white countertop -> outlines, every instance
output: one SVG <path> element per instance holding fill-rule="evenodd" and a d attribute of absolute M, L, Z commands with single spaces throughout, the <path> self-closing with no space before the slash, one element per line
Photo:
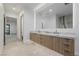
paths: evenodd
<path fill-rule="evenodd" d="M 64 33 L 55 34 L 51 32 L 52 33 L 40 32 L 35 31 L 30 33 L 36 33 L 42 35 L 54 36 L 59 37 L 66 38 L 75 39 L 75 35 L 73 34 L 62 34 Z"/>

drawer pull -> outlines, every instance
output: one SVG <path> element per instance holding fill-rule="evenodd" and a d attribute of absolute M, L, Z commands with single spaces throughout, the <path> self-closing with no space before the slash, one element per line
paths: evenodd
<path fill-rule="evenodd" d="M 67 44 L 64 44 L 64 46 L 69 47 L 71 45 Z"/>
<path fill-rule="evenodd" d="M 69 53 L 71 51 L 65 50 L 63 51 Z"/>
<path fill-rule="evenodd" d="M 72 40 L 68 39 L 65 39 L 65 42 L 70 42 Z"/>

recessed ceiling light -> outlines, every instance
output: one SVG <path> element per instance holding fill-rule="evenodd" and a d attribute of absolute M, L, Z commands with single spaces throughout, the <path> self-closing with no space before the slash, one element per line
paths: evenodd
<path fill-rule="evenodd" d="M 11 8 L 14 10 L 16 10 L 16 8 Z"/>
<path fill-rule="evenodd" d="M 49 9 L 49 12 L 52 12 L 52 9 Z"/>

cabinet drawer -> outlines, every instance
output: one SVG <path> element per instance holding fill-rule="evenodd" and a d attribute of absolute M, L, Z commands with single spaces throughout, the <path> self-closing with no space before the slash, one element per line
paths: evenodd
<path fill-rule="evenodd" d="M 64 55 L 68 55 L 66 56 L 70 55 L 74 55 L 74 40 L 72 39 L 64 39 L 64 43 L 63 41 L 64 47 L 63 46 L 64 51 Z"/>
<path fill-rule="evenodd" d="M 74 40 L 72 39 L 64 39 L 64 44 L 72 44 Z"/>
<path fill-rule="evenodd" d="M 64 50 L 64 55 L 67 56 L 73 56 L 74 54 L 72 51 L 68 50 Z"/>
<path fill-rule="evenodd" d="M 40 41 L 41 45 L 43 45 L 47 47 L 48 47 L 49 41 L 49 37 L 45 35 L 40 35 Z"/>

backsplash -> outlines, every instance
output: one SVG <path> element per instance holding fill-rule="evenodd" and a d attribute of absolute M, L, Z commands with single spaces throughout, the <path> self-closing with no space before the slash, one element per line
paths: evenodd
<path fill-rule="evenodd" d="M 70 34 L 75 35 L 75 33 L 74 29 L 40 29 L 36 29 L 36 31 L 44 31 L 51 32 L 55 32 L 57 30 L 57 32 L 59 32 L 63 34 Z"/>

